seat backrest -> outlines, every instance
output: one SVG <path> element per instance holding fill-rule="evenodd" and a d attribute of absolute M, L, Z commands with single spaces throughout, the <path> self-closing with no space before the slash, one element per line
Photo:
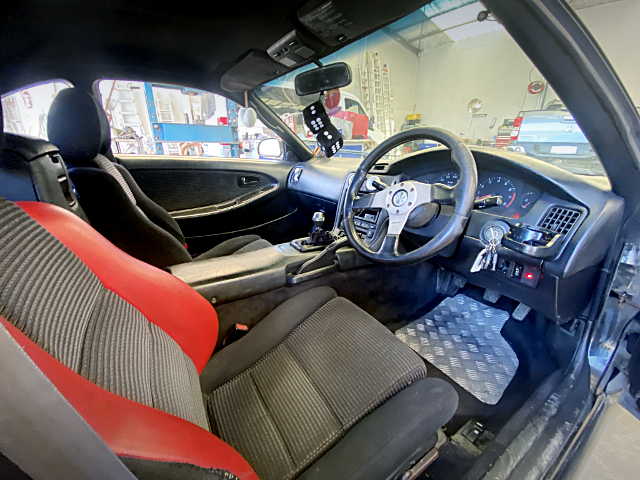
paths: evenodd
<path fill-rule="evenodd" d="M 210 433 L 199 381 L 199 374 L 208 360 L 216 343 L 218 328 L 215 311 L 207 301 L 180 280 L 121 251 L 72 213 L 49 204 L 34 202 L 12 203 L 0 198 L 0 320 L 37 365 L 118 456 L 160 461 L 185 463 L 206 468 L 219 468 L 243 478 L 254 478 L 251 468 L 233 449 Z"/>
<path fill-rule="evenodd" d="M 184 245 L 185 239 L 176 221 L 162 208 L 145 195 L 125 168 L 112 161 L 110 127 L 106 114 L 98 101 L 91 95 L 74 87 L 59 91 L 50 108 L 47 127 L 49 140 L 58 147 L 63 158 L 69 166 L 69 174 L 78 194 L 79 200 L 91 223 L 96 229 L 121 249 L 134 256 L 155 266 L 162 267 L 188 262 L 192 260 Z"/>

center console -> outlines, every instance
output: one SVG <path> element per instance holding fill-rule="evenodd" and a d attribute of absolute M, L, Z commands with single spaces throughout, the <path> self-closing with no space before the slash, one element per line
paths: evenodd
<path fill-rule="evenodd" d="M 322 212 L 315 212 L 314 217 L 314 227 L 307 238 L 293 240 L 290 244 L 299 251 L 319 251 L 323 249 L 334 240 L 345 237 L 343 224 L 344 204 L 348 190 L 354 177 L 354 173 L 349 173 L 343 183 L 333 226 L 330 231 L 322 231 L 323 222 L 318 223 L 316 219 L 324 218 Z M 366 209 L 355 212 L 354 223 L 356 232 L 364 244 L 374 249 L 378 248 L 382 240 L 381 231 L 388 216 L 385 211 L 377 209 Z M 359 192 L 365 194 L 376 192 L 375 183 L 380 179 L 376 176 L 370 176 Z M 331 241 L 316 241 L 318 231 L 325 232 Z"/>
<path fill-rule="evenodd" d="M 285 286 L 302 283 L 334 272 L 347 270 L 369 263 L 359 255 L 348 244 L 342 228 L 342 216 L 344 199 L 353 174 L 349 174 L 344 184 L 335 220 L 331 230 L 324 230 L 324 215 L 317 211 L 312 218 L 313 224 L 309 237 L 294 240 L 290 242 L 251 252 L 176 265 L 169 267 L 171 273 L 191 286 L 212 303 L 224 303 L 254 295 Z M 377 239 L 381 224 L 384 220 L 376 210 L 358 212 L 356 219 L 356 229 L 365 243 L 370 244 Z"/>

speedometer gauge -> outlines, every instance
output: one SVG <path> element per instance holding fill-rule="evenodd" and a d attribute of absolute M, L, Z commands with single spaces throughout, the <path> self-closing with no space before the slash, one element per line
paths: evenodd
<path fill-rule="evenodd" d="M 486 179 L 478 184 L 477 197 L 479 199 L 485 198 L 491 196 L 501 196 L 503 200 L 503 207 L 508 208 L 512 206 L 516 198 L 517 193 L 515 185 L 509 178 L 502 176 L 494 176 Z"/>
<path fill-rule="evenodd" d="M 439 178 L 437 179 L 436 183 L 440 183 L 449 186 L 455 186 L 458 182 L 460 176 L 458 172 L 450 172 L 443 175 Z"/>

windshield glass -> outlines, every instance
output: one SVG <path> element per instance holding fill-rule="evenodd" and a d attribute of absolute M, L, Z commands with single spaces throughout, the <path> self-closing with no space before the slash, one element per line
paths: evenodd
<path fill-rule="evenodd" d="M 605 175 L 600 162 L 580 127 L 552 88 L 501 25 L 475 0 L 436 0 L 410 15 L 358 41 L 323 59 L 323 64 L 345 62 L 351 67 L 353 82 L 342 90 L 336 107 L 334 98 L 324 102 L 334 108 L 327 109 L 333 123 L 341 132 L 345 141 L 337 156 L 361 159 L 378 144 L 395 133 L 418 126 L 440 127 L 459 135 L 465 143 L 515 152 L 542 160 L 577 174 Z M 316 67 L 308 65 L 256 89 L 256 94 L 316 153 L 316 140 L 303 122 L 302 109 L 319 99 L 319 94 L 301 98 L 294 92 L 294 78 L 299 73 Z M 406 154 L 439 146 L 436 142 L 426 140 L 407 144 L 390 152 L 389 157 L 397 158 Z"/>

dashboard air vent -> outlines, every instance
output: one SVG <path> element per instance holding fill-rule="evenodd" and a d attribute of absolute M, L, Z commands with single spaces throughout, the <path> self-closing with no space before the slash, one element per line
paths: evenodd
<path fill-rule="evenodd" d="M 566 235 L 572 228 L 580 217 L 581 213 L 578 211 L 573 209 L 556 206 L 549 209 L 543 219 L 539 222 L 539 226 L 548 230 L 550 230 L 556 233 Z"/>
<path fill-rule="evenodd" d="M 377 163 L 372 166 L 371 171 L 381 172 L 385 172 L 388 168 L 389 164 L 385 163 Z"/>

